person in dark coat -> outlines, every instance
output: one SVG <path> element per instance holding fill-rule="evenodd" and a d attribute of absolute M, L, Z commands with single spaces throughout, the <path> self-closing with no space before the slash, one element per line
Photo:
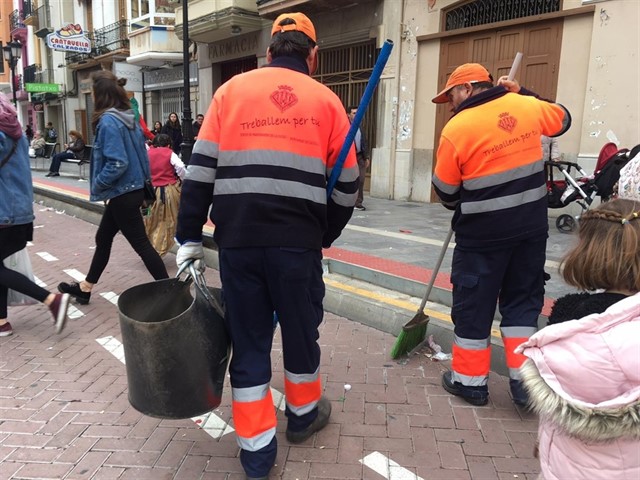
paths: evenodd
<path fill-rule="evenodd" d="M 181 145 L 183 141 L 181 126 L 178 117 L 177 113 L 171 112 L 169 116 L 167 121 L 163 127 L 161 133 L 168 135 L 172 141 L 172 149 L 176 154 L 180 154 Z"/>
<path fill-rule="evenodd" d="M 202 124 L 204 120 L 204 115 L 202 114 L 196 114 L 196 119 L 192 125 L 193 131 L 192 130 L 194 140 L 197 140 L 198 135 Z"/>
<path fill-rule="evenodd" d="M 80 133 L 74 129 L 68 132 L 70 140 L 68 144 L 64 144 L 65 151 L 54 155 L 52 159 L 49 171 L 45 176 L 48 177 L 55 177 L 60 176 L 59 171 L 62 161 L 72 159 L 84 160 L 85 143 Z"/>

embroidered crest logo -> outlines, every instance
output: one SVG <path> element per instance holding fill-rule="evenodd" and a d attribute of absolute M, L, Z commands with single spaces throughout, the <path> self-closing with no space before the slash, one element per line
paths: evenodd
<path fill-rule="evenodd" d="M 297 103 L 298 99 L 296 95 L 292 93 L 293 89 L 292 87 L 285 85 L 280 85 L 277 90 L 273 92 L 270 96 L 270 98 L 275 105 L 283 112 Z"/>
<path fill-rule="evenodd" d="M 513 131 L 517 124 L 517 121 L 515 117 L 511 116 L 508 112 L 504 112 L 499 115 L 498 127 L 510 133 Z"/>

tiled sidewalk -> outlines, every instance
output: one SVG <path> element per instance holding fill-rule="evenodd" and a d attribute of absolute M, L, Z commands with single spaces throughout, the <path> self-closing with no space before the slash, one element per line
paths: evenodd
<path fill-rule="evenodd" d="M 121 236 L 117 237 L 110 262 L 88 306 L 74 305 L 73 316 L 62 335 L 54 336 L 50 315 L 42 305 L 9 310 L 15 335 L 0 339 L 0 479 L 244 479 L 233 432 L 223 434 L 231 416 L 228 385 L 221 405 L 206 422 L 160 420 L 141 415 L 128 404 L 126 372 L 118 348 L 110 352 L 97 341 L 111 338 L 112 347 L 122 341 L 114 297 L 134 285 L 152 280 L 137 256 Z M 508 397 L 508 381 L 494 374 L 490 380 L 491 400 L 488 407 L 471 407 L 440 388 L 440 374 L 448 365 L 432 362 L 423 351 L 403 363 L 390 360 L 389 353 L 395 337 L 327 313 L 321 331 L 323 385 L 334 406 L 329 426 L 303 445 L 289 445 L 284 436 L 285 417 L 279 410 L 279 454 L 271 479 L 311 479 L 535 479 L 539 465 L 533 454 L 537 419 L 516 409 Z M 36 276 L 50 289 L 74 275 L 88 271 L 96 227 L 62 214 L 36 207 L 36 237 L 30 253 Z M 283 389 L 280 343 L 276 334 L 272 358 L 274 374 L 272 387 L 280 393 Z M 164 260 L 171 274 L 176 271 L 172 254 Z M 206 273 L 211 285 L 217 285 L 217 272 L 210 270 Z M 44 251 L 58 260 L 46 261 Z"/>

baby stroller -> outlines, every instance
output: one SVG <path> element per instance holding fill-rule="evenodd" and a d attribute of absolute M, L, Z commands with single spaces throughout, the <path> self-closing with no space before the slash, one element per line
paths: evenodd
<path fill-rule="evenodd" d="M 616 144 L 610 142 L 603 146 L 599 154 L 594 174 L 590 176 L 576 163 L 560 161 L 545 161 L 547 172 L 547 195 L 549 208 L 562 208 L 575 201 L 582 209 L 580 215 L 574 216 L 567 214 L 560 214 L 556 220 L 556 228 L 563 233 L 570 233 L 574 231 L 581 214 L 588 210 L 596 196 L 600 197 L 602 201 L 608 201 L 614 193 L 614 189 L 619 179 L 621 170 L 630 158 L 628 149 L 618 149 Z M 553 176 L 556 169 L 561 173 L 561 180 Z"/>

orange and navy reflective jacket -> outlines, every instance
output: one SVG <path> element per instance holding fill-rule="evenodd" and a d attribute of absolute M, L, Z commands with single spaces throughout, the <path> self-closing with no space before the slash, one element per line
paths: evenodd
<path fill-rule="evenodd" d="M 340 234 L 352 214 L 357 194 L 358 170 L 354 148 L 350 150 L 331 197 L 327 200 L 326 185 L 350 126 L 347 115 L 338 97 L 331 90 L 307 75 L 306 64 L 291 58 L 276 58 L 268 66 L 235 76 L 216 91 L 198 135 L 183 184 L 176 239 L 180 242 L 201 241 L 201 232 L 209 205 L 212 204 L 210 218 L 215 225 L 214 238 L 220 248 L 277 246 L 318 249 L 329 246 Z"/>
<path fill-rule="evenodd" d="M 462 247 L 491 247 L 520 241 L 526 238 L 547 235 L 548 227 L 546 187 L 540 135 L 555 137 L 562 134 L 570 127 L 571 119 L 568 111 L 560 105 L 539 99 L 531 92 L 522 89 L 520 94 L 509 93 L 502 87 L 494 87 L 471 97 L 463 103 L 442 131 L 433 180 L 433 185 L 443 204 L 456 210 L 452 223 L 456 236 L 456 244 Z"/>

